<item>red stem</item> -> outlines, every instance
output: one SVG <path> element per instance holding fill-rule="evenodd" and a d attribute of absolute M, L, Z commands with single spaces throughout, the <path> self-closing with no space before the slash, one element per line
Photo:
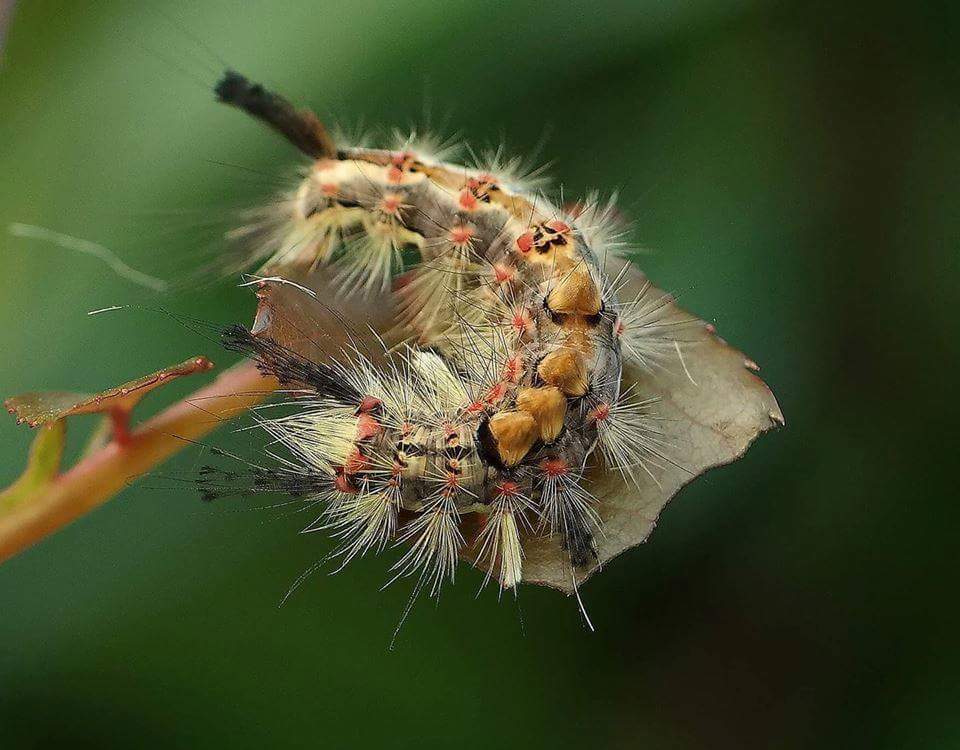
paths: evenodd
<path fill-rule="evenodd" d="M 221 374 L 215 381 L 133 429 L 128 428 L 129 411 L 122 416 L 111 413 L 115 439 L 105 446 L 83 458 L 72 468 L 38 489 L 37 496 L 20 503 L 0 518 L 0 563 L 103 503 L 124 488 L 127 484 L 199 438 L 260 402 L 279 386 L 274 379 L 263 377 L 252 363 L 243 363 Z"/>

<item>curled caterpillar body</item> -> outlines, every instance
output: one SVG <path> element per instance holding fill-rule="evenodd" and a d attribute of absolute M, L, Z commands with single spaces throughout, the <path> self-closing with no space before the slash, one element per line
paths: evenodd
<path fill-rule="evenodd" d="M 226 346 L 246 352 L 283 384 L 304 389 L 304 399 L 292 415 L 262 421 L 265 429 L 297 458 L 297 473 L 315 478 L 313 497 L 326 505 L 321 524 L 342 540 L 337 552 L 345 561 L 397 539 L 410 547 L 394 569 L 398 576 L 418 571 L 434 592 L 471 544 L 506 589 L 522 580 L 523 534 L 555 534 L 574 568 L 585 566 L 596 553 L 595 539 L 602 531 L 598 507 L 583 476 L 599 461 L 631 478 L 639 468 L 650 473 L 663 449 L 649 416 L 649 403 L 620 393 L 624 359 L 647 368 L 670 335 L 654 331 L 657 310 L 644 299 L 617 300 L 617 279 L 606 276 L 607 256 L 620 248 L 611 206 L 593 199 L 572 214 L 521 187 L 508 175 L 441 162 L 410 148 L 380 150 L 329 145 L 315 118 L 231 72 L 218 89 L 221 99 L 244 109 L 283 134 L 315 160 L 264 228 L 247 228 L 240 233 L 263 239 L 249 258 L 271 276 L 324 272 L 341 295 L 394 305 L 394 347 L 378 365 L 353 350 L 321 363 L 308 362 L 268 337 L 235 326 L 224 334 Z M 469 539 L 462 530 L 465 515 L 480 516 L 479 530 Z"/>

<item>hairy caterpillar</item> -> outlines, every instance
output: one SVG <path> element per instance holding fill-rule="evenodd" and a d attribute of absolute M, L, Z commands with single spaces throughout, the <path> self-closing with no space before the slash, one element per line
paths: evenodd
<path fill-rule="evenodd" d="M 292 279 L 324 274 L 334 294 L 393 306 L 396 318 L 388 337 L 401 346 L 379 352 L 377 361 L 351 346 L 322 362 L 311 361 L 266 335 L 235 326 L 223 333 L 226 347 L 254 356 L 261 370 L 304 394 L 296 413 L 260 423 L 293 457 L 282 469 L 255 471 L 251 489 L 297 493 L 325 506 L 319 523 L 342 540 L 337 552 L 346 561 L 399 539 L 409 550 L 393 568 L 398 576 L 417 572 L 435 594 L 469 547 L 505 589 L 522 581 L 524 536 L 542 535 L 557 539 L 573 571 L 597 559 L 596 538 L 603 533 L 596 500 L 584 476 L 599 464 L 631 481 L 669 461 L 648 399 L 621 385 L 623 361 L 648 370 L 661 366 L 686 321 L 664 322 L 658 314 L 666 305 L 645 286 L 625 301 L 617 298 L 625 267 L 607 276 L 622 236 L 612 203 L 593 197 L 569 212 L 496 170 L 460 167 L 419 152 L 414 145 L 391 151 L 335 145 L 318 118 L 231 71 L 216 86 L 217 97 L 268 124 L 314 161 L 299 184 L 266 220 L 239 230 L 266 275 Z M 209 466 L 199 482 L 208 499 L 225 493 L 220 474 Z"/>
<path fill-rule="evenodd" d="M 149 467 L 212 429 L 215 423 L 249 409 L 269 443 L 255 462 L 209 447 L 245 467 L 204 466 L 195 480 L 204 499 L 278 492 L 320 513 L 304 531 L 326 531 L 339 542 L 308 574 L 331 559 L 341 567 L 362 555 L 392 546 L 402 550 L 390 577 L 417 576 L 410 604 L 424 589 L 434 596 L 465 559 L 510 591 L 523 581 L 548 585 L 570 594 L 605 562 L 648 538 L 666 504 L 692 477 L 740 457 L 759 434 L 784 422 L 776 399 L 756 373 L 757 365 L 717 336 L 714 327 L 683 311 L 625 258 L 625 234 L 614 203 L 595 194 L 572 206 L 552 200 L 498 151 L 468 167 L 454 163 L 442 144 L 405 137 L 388 150 L 346 145 L 333 139 L 314 114 L 230 71 L 215 86 L 216 97 L 272 127 L 311 160 L 296 185 L 228 234 L 241 252 L 221 255 L 218 265 L 232 273 L 256 268 L 257 312 L 252 325 L 220 329 L 222 344 L 254 361 L 227 371 L 196 394 L 130 431 L 129 411 L 147 391 L 173 377 L 202 371 L 203 356 L 94 394 L 30 392 L 4 402 L 21 422 L 52 427 L 34 443 L 62 449 L 64 419 L 75 413 L 106 413 L 85 457 L 64 476 L 54 462 L 36 493 L 59 489 L 43 514 L 21 514 L 0 538 L 0 555 L 11 554 L 89 506 L 89 486 L 101 503 L 133 467 Z M 18 233 L 90 252 L 144 284 L 152 279 L 125 266 L 102 245 L 19 224 Z M 285 399 L 262 412 L 255 405 L 278 387 Z M 229 411 L 204 409 L 206 398 L 225 399 Z M 208 324 L 168 313 L 191 329 Z"/>

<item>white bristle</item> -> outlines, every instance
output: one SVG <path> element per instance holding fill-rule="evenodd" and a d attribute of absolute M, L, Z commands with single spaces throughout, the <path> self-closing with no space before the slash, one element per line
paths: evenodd
<path fill-rule="evenodd" d="M 385 291 L 389 290 L 394 270 L 400 267 L 402 258 L 401 249 L 404 243 L 397 229 L 384 222 L 370 222 L 366 233 L 347 241 L 345 254 L 335 280 L 343 289 L 346 296 L 358 292 Z"/>
<path fill-rule="evenodd" d="M 617 207 L 618 194 L 614 193 L 605 200 L 601 198 L 599 193 L 593 192 L 587 196 L 575 218 L 575 224 L 584 240 L 598 258 L 605 260 L 610 255 L 617 257 L 624 257 L 629 254 L 632 248 L 628 241 L 629 227 L 621 217 Z"/>
<path fill-rule="evenodd" d="M 459 518 L 453 493 L 442 487 L 426 499 L 419 514 L 401 530 L 398 542 L 410 545 L 406 553 L 391 569 L 397 571 L 392 581 L 420 570 L 421 580 L 430 584 L 430 594 L 436 596 L 444 579 L 454 580 L 459 551 L 465 543 L 458 524 Z"/>
<path fill-rule="evenodd" d="M 678 319 L 672 314 L 674 298 L 668 294 L 653 295 L 653 286 L 646 280 L 639 292 L 629 301 L 616 306 L 618 319 L 615 323 L 615 333 L 619 336 L 624 357 L 648 371 L 666 368 L 666 362 L 677 358 L 677 347 L 683 333 L 700 322 L 693 318 Z"/>
<path fill-rule="evenodd" d="M 343 465 L 353 449 L 356 432 L 356 417 L 350 409 L 333 403 L 321 402 L 293 414 L 276 418 L 259 420 L 261 425 L 276 441 L 280 442 L 317 472 L 333 475 L 334 467 Z"/>
<path fill-rule="evenodd" d="M 639 486 L 638 470 L 643 472 L 659 486 L 659 480 L 655 472 L 668 463 L 674 463 L 665 452 L 670 446 L 664 439 L 655 410 L 658 398 L 638 399 L 629 390 L 620 395 L 615 404 L 597 404 L 590 413 L 598 429 L 598 447 L 607 466 L 620 472 L 624 477 Z"/>
<path fill-rule="evenodd" d="M 543 520 L 551 534 L 558 534 L 564 537 L 577 528 L 600 529 L 600 520 L 596 510 L 596 499 L 581 485 L 582 478 L 569 470 L 561 472 L 542 472 L 541 501 Z"/>
<path fill-rule="evenodd" d="M 529 498 L 521 493 L 500 491 L 490 505 L 485 525 L 478 538 L 479 552 L 475 561 L 488 567 L 483 584 L 487 584 L 491 578 L 495 569 L 498 569 L 498 579 L 502 589 L 516 588 L 522 578 L 523 553 L 520 536 L 521 527 L 532 529 L 527 516 L 537 513 Z"/>
<path fill-rule="evenodd" d="M 359 493 L 345 496 L 336 506 L 331 506 L 324 527 L 335 538 L 342 539 L 341 543 L 331 556 L 342 558 L 339 570 L 355 558 L 373 550 L 379 554 L 395 535 L 400 504 L 400 484 L 392 486 L 385 484 L 374 487 L 364 486 Z"/>

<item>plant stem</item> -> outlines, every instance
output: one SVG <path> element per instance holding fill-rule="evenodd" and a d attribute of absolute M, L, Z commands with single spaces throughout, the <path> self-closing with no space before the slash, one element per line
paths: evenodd
<path fill-rule="evenodd" d="M 35 497 L 28 498 L 0 516 L 0 562 L 6 560 L 110 499 L 134 479 L 155 467 L 169 457 L 227 421 L 262 401 L 279 386 L 274 379 L 262 376 L 253 364 L 244 362 L 224 372 L 212 383 L 126 433 L 122 442 L 114 440 L 84 457 L 70 469 L 38 489 Z"/>

